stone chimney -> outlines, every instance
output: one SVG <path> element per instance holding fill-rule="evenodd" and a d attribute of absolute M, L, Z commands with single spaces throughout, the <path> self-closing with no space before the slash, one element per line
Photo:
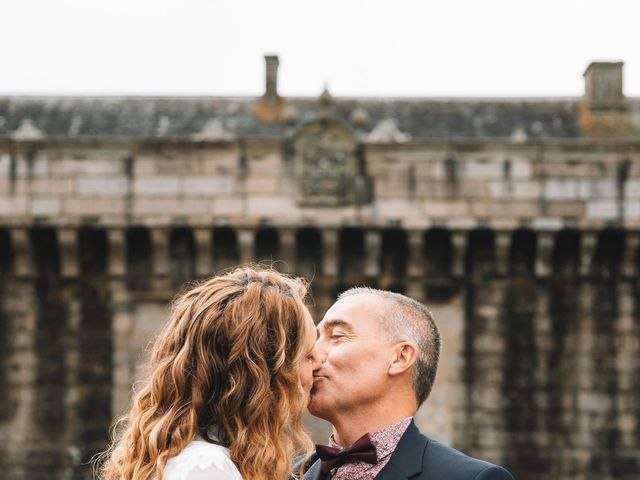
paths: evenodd
<path fill-rule="evenodd" d="M 279 96 L 277 86 L 277 80 L 279 60 L 277 55 L 265 55 L 266 77 L 266 86 L 264 95 L 256 100 L 254 107 L 254 113 L 259 120 L 266 123 L 280 123 L 283 119 L 283 113 L 287 105 L 285 99 Z"/>
<path fill-rule="evenodd" d="M 624 107 L 623 82 L 623 62 L 592 62 L 587 68 L 584 73 L 585 83 L 585 100 L 592 109 L 619 109 Z"/>
<path fill-rule="evenodd" d="M 264 97 L 267 102 L 277 103 L 278 98 L 277 81 L 278 68 L 279 64 L 279 60 L 277 55 L 265 55 L 266 69 L 266 88 L 265 92 Z"/>

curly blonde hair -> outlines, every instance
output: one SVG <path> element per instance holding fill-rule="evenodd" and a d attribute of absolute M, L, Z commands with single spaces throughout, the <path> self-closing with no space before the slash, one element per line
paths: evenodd
<path fill-rule="evenodd" d="M 306 343 L 311 333 L 304 301 L 308 289 L 302 280 L 285 276 L 275 271 L 254 266 L 245 266 L 209 280 L 183 294 L 174 302 L 171 318 L 154 343 L 151 354 L 149 380 L 135 396 L 130 411 L 114 426 L 114 438 L 99 470 L 102 480 L 139 480 L 162 479 L 166 462 L 181 451 L 199 434 L 207 440 L 206 429 L 215 424 L 222 443 L 230 449 L 230 456 L 245 480 L 267 480 L 300 476 L 302 472 L 292 472 L 291 465 L 293 456 L 302 451 L 308 456 L 312 449 L 311 441 L 303 429 L 303 416 L 309 398 L 301 385 L 298 368 L 308 353 Z"/>

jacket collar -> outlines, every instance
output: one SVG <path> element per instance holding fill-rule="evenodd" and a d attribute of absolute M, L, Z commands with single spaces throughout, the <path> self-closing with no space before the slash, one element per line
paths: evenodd
<path fill-rule="evenodd" d="M 304 480 L 323 480 L 332 478 L 330 474 L 323 474 L 321 467 L 321 461 L 315 452 L 309 462 L 311 465 L 304 475 Z"/>
<path fill-rule="evenodd" d="M 428 438 L 422 435 L 412 420 L 409 426 L 402 436 L 388 463 L 380 473 L 374 478 L 377 480 L 391 480 L 408 479 L 422 472 L 424 452 L 428 443 Z M 310 460 L 311 465 L 304 476 L 304 480 L 326 480 L 331 478 L 330 474 L 323 474 L 321 468 L 321 460 L 314 454 Z"/>
<path fill-rule="evenodd" d="M 394 480 L 410 478 L 422 472 L 424 452 L 428 443 L 428 438 L 422 435 L 413 420 L 401 438 L 388 463 L 380 473 L 376 476 L 376 480 Z"/>

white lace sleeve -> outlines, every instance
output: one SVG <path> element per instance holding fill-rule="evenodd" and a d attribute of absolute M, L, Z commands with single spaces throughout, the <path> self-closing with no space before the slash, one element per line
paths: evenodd
<path fill-rule="evenodd" d="M 168 461 L 164 473 L 163 480 L 242 480 L 240 473 L 228 456 L 227 450 L 220 446 L 201 441 L 194 441 L 189 444 L 180 454 Z"/>

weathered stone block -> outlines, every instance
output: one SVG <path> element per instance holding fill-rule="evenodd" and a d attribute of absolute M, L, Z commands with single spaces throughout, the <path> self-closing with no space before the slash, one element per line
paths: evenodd
<path fill-rule="evenodd" d="M 101 151 L 93 150 L 82 151 L 69 151 L 63 152 L 61 158 L 57 158 L 51 162 L 50 168 L 52 176 L 70 176 L 74 175 L 85 176 L 116 175 L 124 174 L 124 159 L 129 153 L 121 150 L 112 151 L 108 150 Z"/>
<path fill-rule="evenodd" d="M 0 178 L 7 177 L 9 177 L 10 171 L 10 167 L 11 159 L 9 154 L 1 154 L 0 157 Z"/>
<path fill-rule="evenodd" d="M 440 201 L 426 201 L 423 205 L 424 214 L 429 217 L 442 218 L 461 217 L 468 216 L 470 212 L 468 203 L 463 201 L 452 201 L 448 202 Z"/>
<path fill-rule="evenodd" d="M 489 218 L 494 217 L 533 218 L 539 215 L 539 210 L 537 202 L 518 202 L 514 201 L 510 202 L 506 201 L 504 202 L 487 202 L 483 203 L 479 202 L 475 202 L 471 203 L 471 214 L 474 216 L 487 217 Z"/>
<path fill-rule="evenodd" d="M 30 177 L 42 177 L 48 175 L 48 161 L 45 159 L 38 159 L 37 157 L 29 159 L 23 155 L 18 155 L 14 157 L 13 172 L 17 178 Z M 12 175 L 10 171 L 8 175 Z"/>
<path fill-rule="evenodd" d="M 397 219 L 417 216 L 420 212 L 418 203 L 400 199 L 388 199 L 375 201 L 373 207 L 379 216 L 386 219 L 395 218 Z"/>
<path fill-rule="evenodd" d="M 249 157 L 249 168 L 251 173 L 254 174 L 261 173 L 269 175 L 280 174 L 282 167 L 282 159 L 280 153 L 270 153 L 259 157 Z"/>
<path fill-rule="evenodd" d="M 488 195 L 488 187 L 487 182 L 483 180 L 479 180 L 465 179 L 458 184 L 457 189 L 457 198 L 474 199 L 485 199 Z M 451 190 L 450 185 L 448 190 Z"/>
<path fill-rule="evenodd" d="M 27 189 L 32 194 L 47 194 L 69 195 L 75 193 L 75 186 L 74 179 L 70 178 L 35 178 L 28 181 L 26 181 L 23 188 Z"/>
<path fill-rule="evenodd" d="M 140 155 L 135 157 L 132 167 L 134 177 L 146 177 L 155 175 L 160 172 L 158 172 L 158 167 L 159 163 L 156 156 Z"/>
<path fill-rule="evenodd" d="M 81 196 L 101 196 L 120 197 L 126 195 L 128 187 L 128 179 L 123 176 L 104 177 L 98 176 L 92 176 L 90 177 L 79 177 L 77 181 L 78 194 Z"/>
<path fill-rule="evenodd" d="M 546 215 L 554 217 L 572 217 L 579 218 L 583 217 L 585 210 L 585 202 L 551 202 L 546 205 L 545 212 Z"/>
<path fill-rule="evenodd" d="M 613 179 L 597 180 L 584 180 L 579 182 L 579 194 L 580 198 L 586 199 L 609 198 L 614 198 L 618 195 L 617 182 Z"/>
<path fill-rule="evenodd" d="M 625 218 L 631 219 L 633 220 L 640 219 L 640 201 L 636 200 L 634 201 L 628 201 L 624 203 L 624 212 Z"/>
<path fill-rule="evenodd" d="M 161 176 L 148 176 L 150 177 L 135 178 L 133 186 L 133 190 L 136 195 L 147 196 L 177 195 L 179 192 L 179 177 Z"/>
<path fill-rule="evenodd" d="M 546 180 L 543 185 L 543 197 L 549 200 L 570 200 L 577 199 L 579 195 L 578 182 L 574 180 Z"/>
<path fill-rule="evenodd" d="M 617 202 L 613 200 L 595 200 L 586 202 L 586 215 L 587 219 L 614 219 L 618 216 L 618 211 Z"/>
<path fill-rule="evenodd" d="M 422 162 L 418 162 L 414 164 L 414 169 L 416 178 L 442 180 L 446 178 L 446 171 L 444 165 L 444 159 L 437 161 Z"/>
<path fill-rule="evenodd" d="M 220 197 L 210 202 L 210 211 L 213 216 L 240 216 L 244 215 L 246 208 L 246 201 L 237 197 Z"/>
<path fill-rule="evenodd" d="M 534 171 L 531 161 L 525 160 L 511 159 L 510 176 L 513 179 L 529 179 L 533 177 Z"/>
<path fill-rule="evenodd" d="M 501 181 L 497 182 L 495 181 L 489 183 L 489 189 L 493 198 L 503 199 L 512 198 L 518 200 L 525 200 L 537 198 L 540 196 L 541 190 L 541 185 L 539 182 L 529 181 L 521 181 L 509 182 Z"/>
<path fill-rule="evenodd" d="M 131 314 L 127 313 L 118 313 L 113 316 L 113 329 L 114 333 L 118 334 L 127 335 L 132 331 L 133 325 L 133 318 Z M 126 357 L 128 360 L 128 353 Z"/>
<path fill-rule="evenodd" d="M 633 179 L 635 180 L 630 180 L 626 182 L 625 187 L 625 198 L 640 198 L 640 179 Z"/>
<path fill-rule="evenodd" d="M 278 197 L 255 196 L 247 199 L 247 212 L 249 216 L 258 217 L 280 217 L 285 216 L 293 218 L 297 217 L 299 213 L 299 210 L 292 198 Z"/>
<path fill-rule="evenodd" d="M 135 198 L 133 204 L 133 211 L 134 215 L 171 215 L 188 217 L 192 215 L 205 215 L 210 213 L 209 206 L 209 202 L 205 200 L 189 199 L 181 199 L 169 197 L 163 197 L 159 198 Z"/>
<path fill-rule="evenodd" d="M 408 187 L 408 181 L 396 178 L 376 178 L 373 185 L 373 189 L 376 198 L 407 198 L 410 194 Z"/>
<path fill-rule="evenodd" d="M 28 200 L 26 196 L 21 195 L 8 198 L 4 198 L 0 197 L 0 216 L 14 216 L 19 217 L 27 214 L 28 206 Z"/>
<path fill-rule="evenodd" d="M 481 160 L 466 160 L 463 164 L 463 170 L 465 178 L 482 179 L 500 179 L 504 177 L 503 163 L 502 161 L 488 160 L 485 161 Z"/>
<path fill-rule="evenodd" d="M 211 150 L 203 152 L 198 158 L 204 175 L 231 175 L 239 170 L 239 164 L 240 152 L 235 146 L 233 148 L 222 150 Z"/>
<path fill-rule="evenodd" d="M 461 190 L 459 188 L 455 188 L 446 182 L 439 181 L 435 181 L 431 179 L 421 178 L 416 178 L 416 196 L 423 199 L 438 199 L 451 198 Z M 377 183 L 374 189 L 376 199 L 379 198 Z"/>
<path fill-rule="evenodd" d="M 281 179 L 276 176 L 252 176 L 247 178 L 244 184 L 244 190 L 251 193 L 252 195 L 273 194 L 279 193 L 281 186 Z"/>
<path fill-rule="evenodd" d="M 180 189 L 182 194 L 186 196 L 211 196 L 228 195 L 234 192 L 234 179 L 228 176 L 224 177 L 215 176 L 197 177 L 188 176 L 181 179 L 181 184 Z"/>
<path fill-rule="evenodd" d="M 64 200 L 63 205 L 63 212 L 72 216 L 91 216 L 124 214 L 126 203 L 124 199 L 118 198 L 96 197 L 84 197 L 82 198 L 69 198 Z"/>
<path fill-rule="evenodd" d="M 0 177 L 0 197 L 5 196 L 10 193 L 15 192 L 16 192 L 15 185 L 16 184 L 7 178 L 4 178 Z"/>
<path fill-rule="evenodd" d="M 37 197 L 32 199 L 31 206 L 31 214 L 35 216 L 53 216 L 58 215 L 61 211 L 61 202 L 59 198 L 53 197 Z"/>
<path fill-rule="evenodd" d="M 593 177 L 593 167 L 591 164 L 582 162 L 576 163 L 567 163 L 566 161 L 558 162 L 549 162 L 546 158 L 544 163 L 540 163 L 536 165 L 535 170 L 536 176 L 546 178 L 554 178 L 558 179 L 565 178 L 586 178 Z"/>

